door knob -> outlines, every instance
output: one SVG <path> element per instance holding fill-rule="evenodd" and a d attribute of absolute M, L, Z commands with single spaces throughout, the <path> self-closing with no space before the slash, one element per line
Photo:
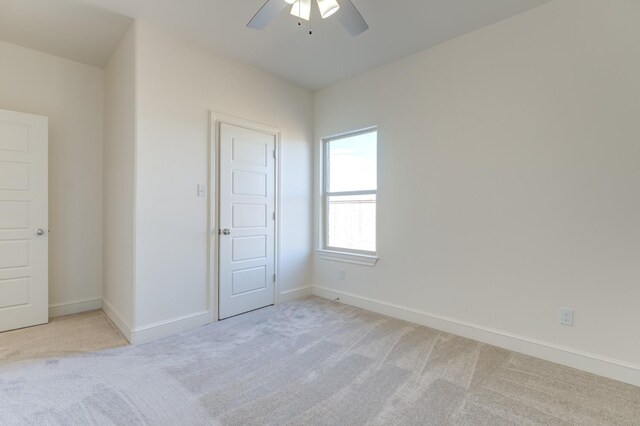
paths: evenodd
<path fill-rule="evenodd" d="M 231 231 L 229 229 L 225 229 L 222 231 L 223 235 L 230 235 Z"/>
<path fill-rule="evenodd" d="M 35 232 L 36 235 L 38 236 L 42 236 L 46 233 L 45 232 L 42 228 L 38 228 Z"/>

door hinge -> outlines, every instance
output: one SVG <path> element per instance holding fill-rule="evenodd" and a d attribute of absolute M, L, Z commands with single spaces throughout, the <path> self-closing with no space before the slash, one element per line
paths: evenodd
<path fill-rule="evenodd" d="M 273 158 L 276 159 L 276 152 L 277 151 L 273 150 Z"/>
<path fill-rule="evenodd" d="M 276 280 L 276 274 L 273 274 L 273 282 L 277 281 Z"/>
<path fill-rule="evenodd" d="M 273 212 L 272 217 L 273 220 L 276 220 L 276 214 L 277 213 Z"/>

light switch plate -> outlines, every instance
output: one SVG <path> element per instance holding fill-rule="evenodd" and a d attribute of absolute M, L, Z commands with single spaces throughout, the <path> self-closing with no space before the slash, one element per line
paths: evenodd
<path fill-rule="evenodd" d="M 197 189 L 197 190 L 198 197 L 206 197 L 207 195 L 207 190 L 206 185 L 202 184 L 198 184 Z"/>

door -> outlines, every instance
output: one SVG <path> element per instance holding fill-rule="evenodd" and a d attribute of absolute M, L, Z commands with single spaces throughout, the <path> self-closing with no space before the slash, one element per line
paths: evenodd
<path fill-rule="evenodd" d="M 0 110 L 0 331 L 4 331 L 48 322 L 48 141 L 48 121 L 46 117 L 37 116 L 4 110 Z"/>
<path fill-rule="evenodd" d="M 219 319 L 226 318 L 270 305 L 274 303 L 275 263 L 275 136 L 257 131 L 228 124 L 220 123 L 219 202 Z"/>

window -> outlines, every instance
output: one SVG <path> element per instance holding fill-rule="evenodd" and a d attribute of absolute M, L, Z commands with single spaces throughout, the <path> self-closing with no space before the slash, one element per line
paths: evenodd
<path fill-rule="evenodd" d="M 323 140 L 324 160 L 324 189 L 323 193 L 324 211 L 324 226 L 323 247 L 327 250 L 358 253 L 368 255 L 376 254 L 376 212 L 377 190 L 377 130 L 368 130 Z"/>

